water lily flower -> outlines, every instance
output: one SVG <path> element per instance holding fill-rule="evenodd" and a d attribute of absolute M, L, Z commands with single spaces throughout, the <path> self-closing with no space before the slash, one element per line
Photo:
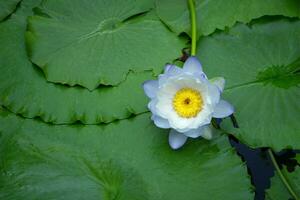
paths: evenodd
<path fill-rule="evenodd" d="M 188 137 L 192 138 L 196 138 L 201 136 L 206 139 L 212 139 L 212 133 L 209 126 L 211 122 L 212 118 L 223 118 L 231 115 L 234 111 L 233 106 L 220 98 L 221 94 L 223 91 L 225 82 L 224 78 L 219 77 L 209 80 L 203 71 L 200 63 L 196 57 L 192 56 L 187 59 L 182 68 L 169 64 L 165 66 L 164 74 L 159 75 L 158 80 L 152 80 L 146 81 L 143 85 L 145 93 L 150 99 L 148 107 L 152 114 L 151 120 L 152 119 L 157 127 L 165 129 L 170 129 L 169 136 L 169 144 L 174 149 L 180 148 L 186 141 Z"/>

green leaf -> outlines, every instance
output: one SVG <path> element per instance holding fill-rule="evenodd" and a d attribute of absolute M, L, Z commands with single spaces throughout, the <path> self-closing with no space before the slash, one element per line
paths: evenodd
<path fill-rule="evenodd" d="M 300 96 L 300 76 L 299 72 L 300 66 L 300 21 L 295 21 L 279 20 L 281 21 L 259 22 L 250 27 L 240 24 L 234 27 L 228 32 L 217 33 L 209 37 L 203 38 L 198 45 L 198 55 L 209 78 L 217 76 L 222 76 L 227 80 L 225 91 L 223 97 L 234 105 L 235 109 L 235 116 L 238 122 L 239 128 L 233 128 L 232 124 L 230 120 L 225 120 L 223 127 L 227 132 L 232 133 L 243 142 L 253 147 L 271 147 L 276 150 L 280 150 L 284 148 L 289 148 L 300 149 L 300 106 L 299 102 Z"/>
<path fill-rule="evenodd" d="M 293 199 L 293 198 L 282 181 L 279 177 L 279 176 L 275 171 L 275 175 L 271 180 L 271 186 L 266 192 L 266 196 L 268 200 L 284 200 Z M 299 166 L 297 167 L 296 168 L 294 172 L 288 172 L 286 168 L 284 167 L 281 171 L 294 191 L 299 198 L 300 198 L 300 157 L 297 158 L 297 159 Z"/>
<path fill-rule="evenodd" d="M 9 15 L 16 9 L 17 5 L 21 0 L 0 0 L 0 21 L 1 21 Z"/>
<path fill-rule="evenodd" d="M 236 0 L 196 0 L 197 24 L 198 36 L 203 35 L 208 35 L 212 33 L 217 29 L 223 30 L 227 27 L 231 27 L 237 22 L 247 23 L 256 18 L 267 15 L 282 15 L 290 17 L 300 17 L 300 2 L 297 0 L 263 0 L 265 1 L 257 0 L 250 0 L 246 1 Z M 186 0 L 157 0 L 157 12 L 159 16 L 174 32 L 179 33 L 183 32 L 190 33 L 191 27 L 190 29 L 189 12 Z"/>
<path fill-rule="evenodd" d="M 146 105 L 148 100 L 144 94 L 141 86 L 144 81 L 153 78 L 152 72 L 129 73 L 126 80 L 115 87 L 102 87 L 91 92 L 89 90 L 79 87 L 69 87 L 62 85 L 49 83 L 45 80 L 44 76 L 40 70 L 29 62 L 26 54 L 24 38 L 24 34 L 26 27 L 26 16 L 31 14 L 31 8 L 40 1 L 34 0 L 29 1 L 27 0 L 22 2 L 21 7 L 16 14 L 9 20 L 0 25 L 0 43 L 2 48 L 0 48 L 0 103 L 14 112 L 29 118 L 40 117 L 46 122 L 59 123 L 72 123 L 78 120 L 86 124 L 93 124 L 103 122 L 108 122 L 129 117 L 132 113 L 137 114 L 147 111 Z"/>
<path fill-rule="evenodd" d="M 27 35 L 30 56 L 32 61 L 42 69 L 48 81 L 57 83 L 61 83 L 71 85 L 80 85 L 91 90 L 95 89 L 99 84 L 110 85 L 116 85 L 123 81 L 126 75 L 130 71 L 136 71 L 153 70 L 157 74 L 161 71 L 162 67 L 167 61 L 171 61 L 180 56 L 182 50 L 185 46 L 185 42 L 169 31 L 159 19 L 151 17 L 136 15 L 145 12 L 148 8 L 140 9 L 140 4 L 145 4 L 144 1 L 126 0 L 94 0 L 90 1 L 74 0 L 56 0 L 54 1 L 43 1 L 36 15 L 29 18 L 29 31 Z"/>
<path fill-rule="evenodd" d="M 197 139 L 189 141 L 182 150 L 175 151 L 170 148 L 167 141 L 168 137 L 166 130 L 156 128 L 151 122 L 149 114 L 144 114 L 129 120 L 124 120 L 104 126 L 94 125 L 50 125 L 30 119 L 24 119 L 1 110 L 0 115 L 0 177 L 0 199 L 57 199 L 90 199 L 105 199 L 162 200 L 171 199 L 176 200 L 187 199 L 191 200 L 206 199 L 253 199 L 250 181 L 246 168 L 229 143 L 228 138 L 223 136 L 213 141 Z"/>

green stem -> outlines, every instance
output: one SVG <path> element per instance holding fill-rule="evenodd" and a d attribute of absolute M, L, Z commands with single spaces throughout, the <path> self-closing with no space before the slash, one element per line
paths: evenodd
<path fill-rule="evenodd" d="M 192 36 L 191 45 L 191 56 L 195 56 L 196 54 L 196 49 L 197 33 L 196 20 L 196 16 L 195 5 L 194 0 L 188 0 L 188 3 L 190 12 L 191 28 L 191 38 Z"/>
<path fill-rule="evenodd" d="M 283 183 L 286 187 L 290 193 L 293 198 L 295 198 L 295 200 L 300 200 L 297 195 L 292 188 L 288 182 L 286 178 L 281 171 L 277 163 L 273 153 L 271 149 L 268 149 L 268 152 L 272 162 L 279 176 Z"/>

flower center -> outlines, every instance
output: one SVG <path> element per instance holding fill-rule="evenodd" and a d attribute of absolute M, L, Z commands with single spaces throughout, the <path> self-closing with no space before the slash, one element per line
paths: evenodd
<path fill-rule="evenodd" d="M 183 88 L 179 90 L 178 90 L 174 96 L 173 101 L 173 107 L 177 114 L 182 117 L 187 118 L 196 117 L 198 113 L 202 110 L 203 104 L 203 100 L 201 94 L 196 90 L 189 88 Z"/>

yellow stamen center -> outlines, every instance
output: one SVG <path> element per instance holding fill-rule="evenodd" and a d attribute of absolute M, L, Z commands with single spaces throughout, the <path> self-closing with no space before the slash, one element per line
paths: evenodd
<path fill-rule="evenodd" d="M 173 99 L 173 107 L 175 111 L 176 111 L 178 115 L 185 118 L 189 118 L 196 117 L 198 113 L 202 110 L 203 104 L 203 100 L 201 94 L 196 90 L 189 88 L 183 88 L 179 90 L 178 90 L 175 95 Z"/>

